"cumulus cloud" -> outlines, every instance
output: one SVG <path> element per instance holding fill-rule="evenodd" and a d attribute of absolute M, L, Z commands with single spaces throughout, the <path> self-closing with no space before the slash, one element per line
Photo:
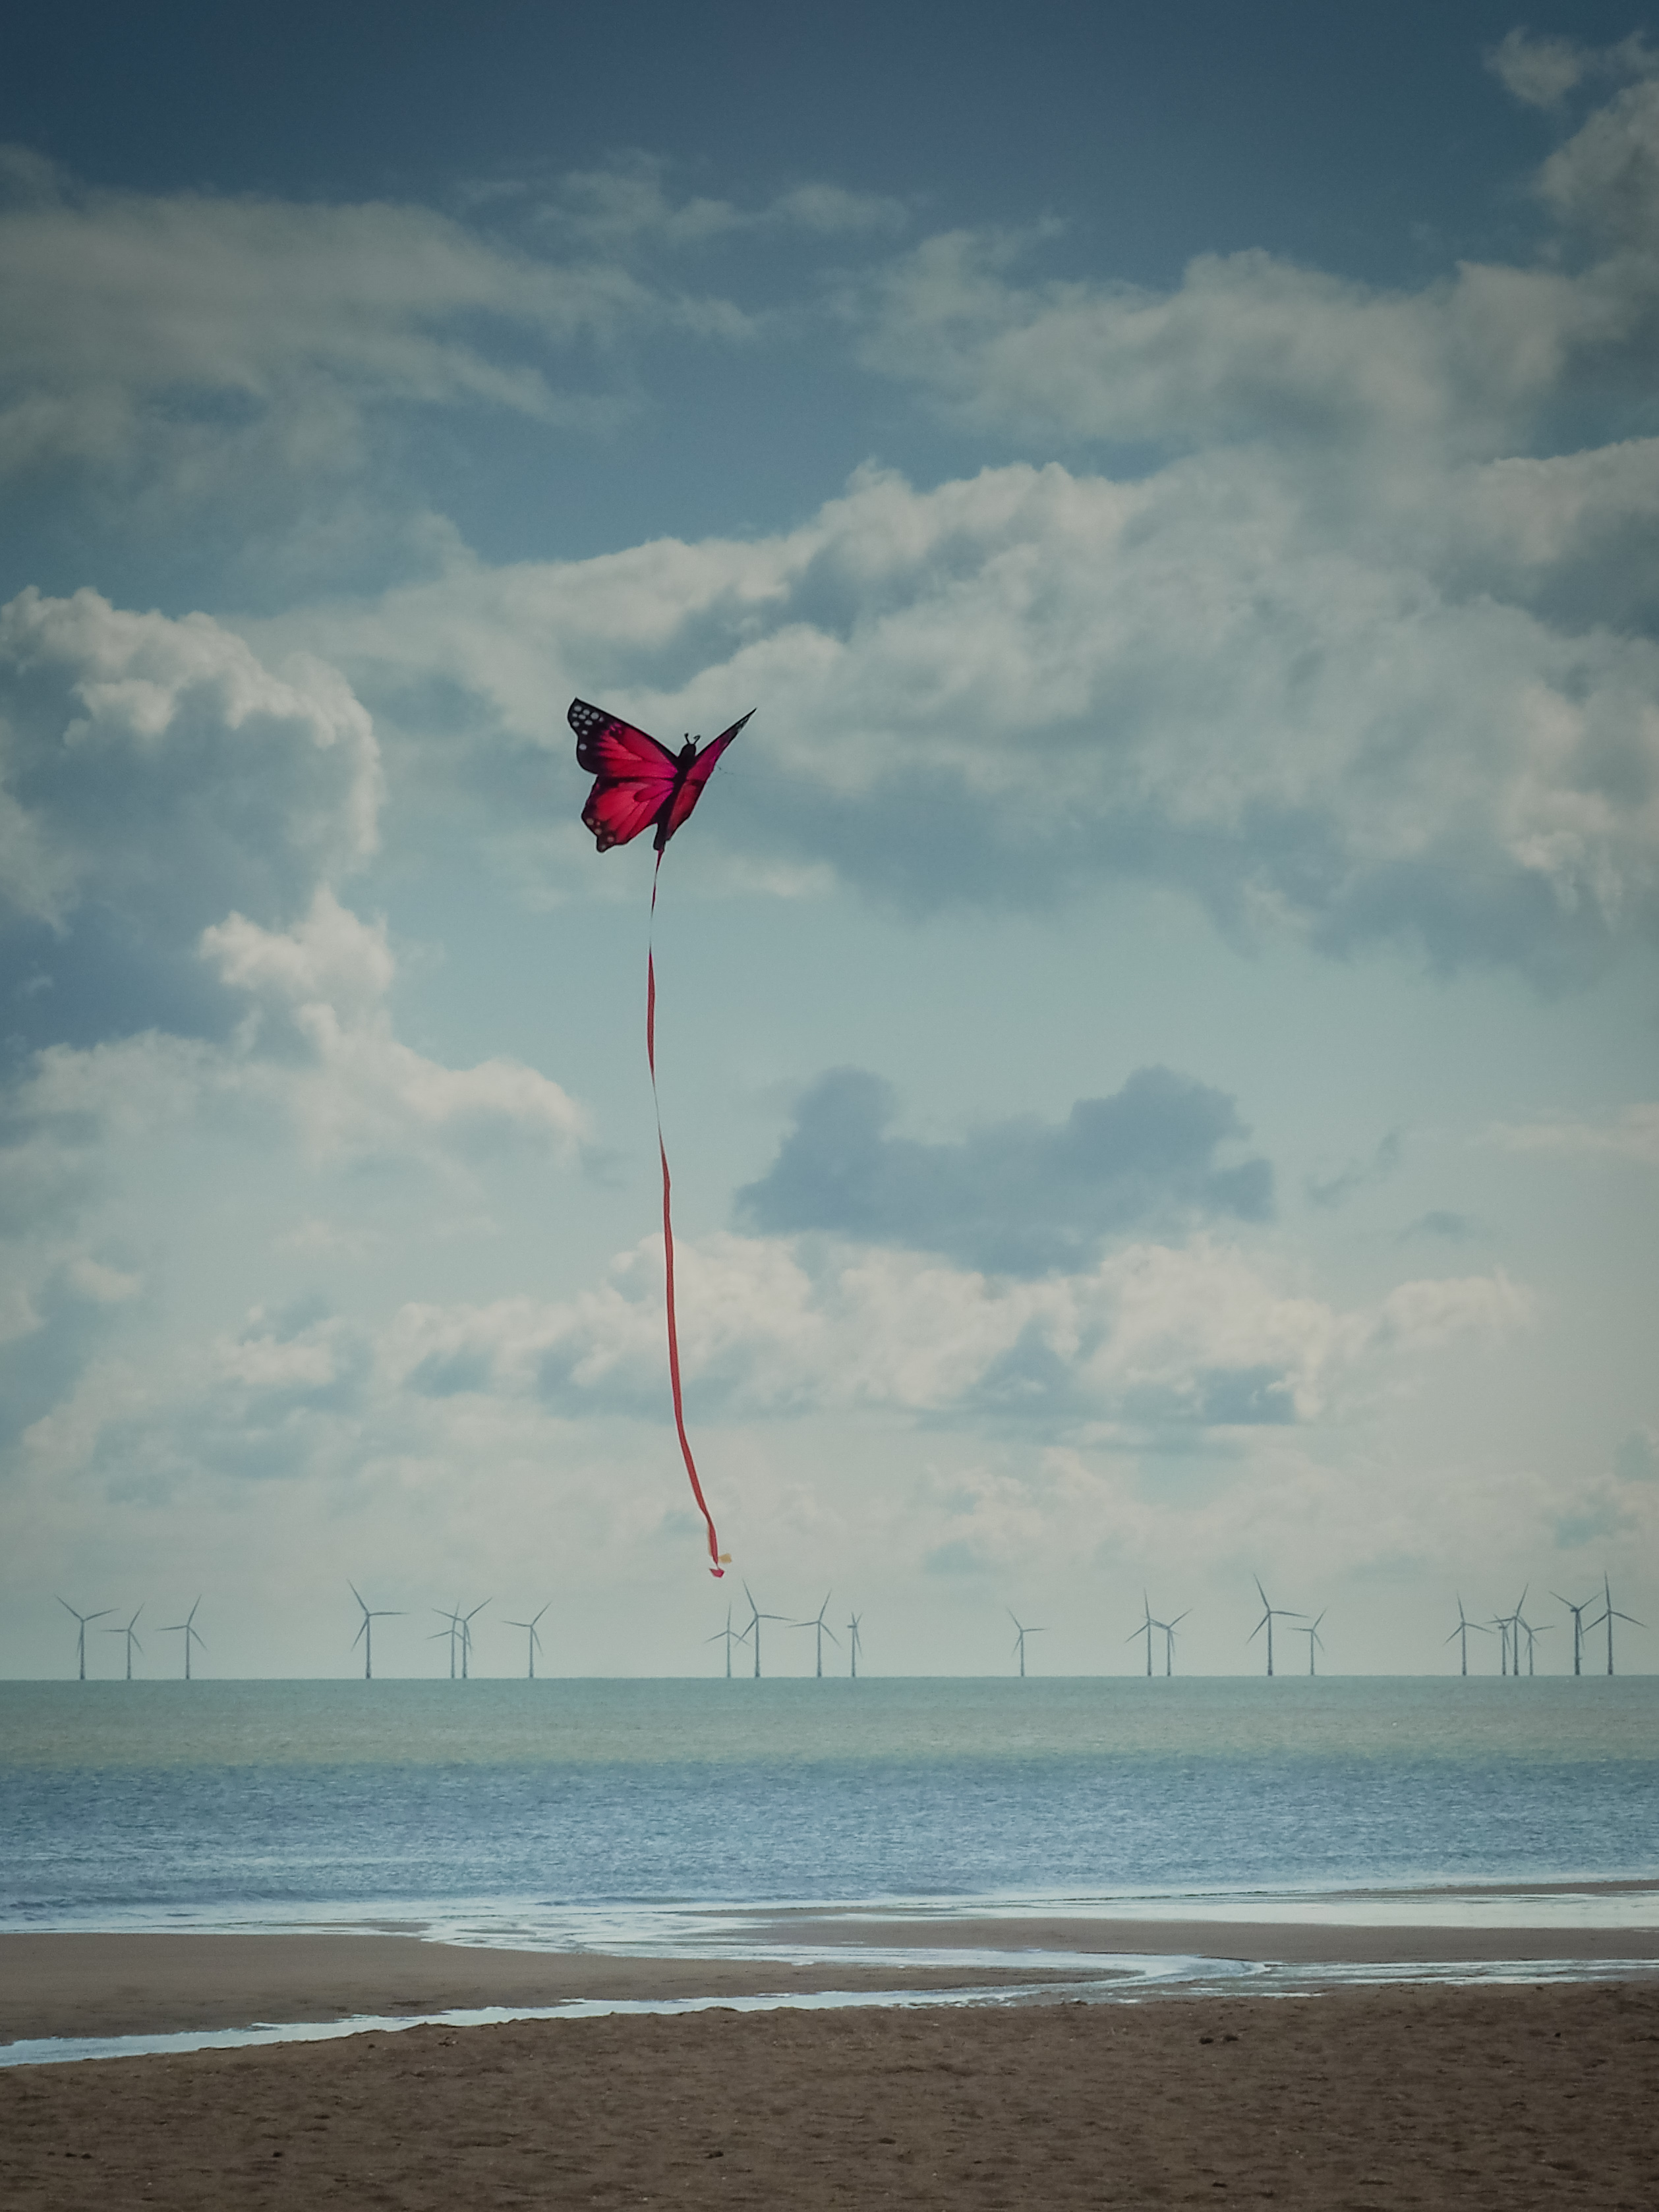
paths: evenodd
<path fill-rule="evenodd" d="M 1485 57 L 1485 64 L 1511 94 L 1522 104 L 1545 109 L 1558 106 L 1568 94 L 1585 82 L 1650 75 L 1659 68 L 1659 55 L 1647 46 L 1640 32 L 1606 48 L 1592 48 L 1571 39 L 1536 35 L 1519 27 L 1511 29 Z"/>
<path fill-rule="evenodd" d="M 289 932 L 270 932 L 235 913 L 203 933 L 202 953 L 229 988 L 252 1000 L 252 1018 L 238 1036 L 236 1052 L 214 1070 L 215 1085 L 234 1096 L 276 1098 L 295 1118 L 316 1154 L 389 1153 L 440 1147 L 487 1152 L 509 1141 L 527 1141 L 570 1157 L 585 1126 L 581 1110 L 557 1083 L 520 1062 L 499 1057 L 466 1069 L 452 1069 L 417 1053 L 395 1037 L 385 998 L 395 972 L 383 925 L 364 923 L 325 888 L 318 890 L 309 912 Z"/>
<path fill-rule="evenodd" d="M 271 924 L 308 904 L 318 878 L 345 875 L 374 850 L 381 789 L 380 758 L 369 716 L 336 672 L 301 654 L 274 673 L 241 640 L 201 614 L 180 619 L 118 610 L 91 589 L 57 600 L 29 589 L 0 611 L 0 836 L 14 863 L 0 872 L 0 935 L 23 1028 L 37 1036 L 82 1039 L 154 1024 L 210 1029 L 224 1011 L 206 1006 L 195 948 L 201 930 L 235 905 Z"/>
<path fill-rule="evenodd" d="M 1369 1311 L 1346 1313 L 1283 1286 L 1236 1248 L 1203 1236 L 1180 1248 L 1141 1242 L 1118 1249 L 1086 1273 L 1030 1280 L 991 1278 L 906 1252 L 721 1236 L 678 1243 L 683 1363 L 694 1401 L 704 1414 L 750 1418 L 869 1410 L 1045 1434 L 1123 1422 L 1144 1427 L 1257 1427 L 1311 1420 L 1378 1364 L 1429 1358 L 1461 1340 L 1493 1341 L 1528 1325 L 1534 1311 L 1528 1292 L 1501 1276 L 1404 1283 Z M 616 1262 L 606 1284 L 564 1304 L 517 1299 L 485 1307 L 406 1307 L 386 1339 L 387 1368 L 418 1395 L 494 1392 L 533 1395 L 563 1412 L 662 1413 L 661 1246 L 655 1239 Z"/>
<path fill-rule="evenodd" d="M 380 755 L 369 715 L 334 669 L 296 655 L 278 673 L 212 619 L 124 612 L 90 590 L 56 601 L 29 590 L 0 612 L 0 821 L 27 861 L 0 882 L 0 952 L 11 979 L 9 1012 L 26 1046 L 0 1102 L 0 1222 L 16 1233 L 72 1218 L 97 1191 L 109 1152 L 207 1116 L 255 1115 L 297 1132 L 313 1160 L 392 1157 L 439 1164 L 485 1157 L 510 1142 L 570 1158 L 583 1127 L 580 1110 L 555 1081 L 505 1057 L 455 1069 L 412 1050 L 395 1036 L 387 1000 L 396 967 L 384 927 L 352 914 L 334 889 L 374 852 L 381 786 Z"/>
<path fill-rule="evenodd" d="M 1389 938 L 1419 945 L 1434 962 L 1510 961 L 1554 978 L 1575 974 L 1659 922 L 1659 648 L 1650 636 L 1553 617 L 1554 577 L 1589 594 L 1642 513 L 1659 520 L 1659 441 L 1596 478 L 1568 465 L 1523 481 L 1503 461 L 1436 480 L 1431 514 L 1403 480 L 1373 539 L 1315 512 L 1259 451 L 1192 457 L 1133 483 L 1019 464 L 921 492 L 893 474 L 868 471 L 800 530 L 765 540 L 661 543 L 589 562 L 457 571 L 357 612 L 320 611 L 272 634 L 308 639 L 419 728 L 424 688 L 449 731 L 455 685 L 480 703 L 468 721 L 521 815 L 552 813 L 547 755 L 574 817 L 580 787 L 556 708 L 573 691 L 600 697 L 650 728 L 718 728 L 733 705 L 763 702 L 702 841 L 775 866 L 823 866 L 904 906 L 1046 902 L 1111 872 L 1183 884 L 1232 933 L 1291 929 L 1332 952 Z"/>
<path fill-rule="evenodd" d="M 1659 80 L 1650 78 L 1625 88 L 1605 108 L 1590 117 L 1580 131 L 1546 161 L 1539 180 L 1540 197 L 1563 226 L 1621 257 L 1613 265 L 1635 289 L 1659 250 Z M 1659 65 L 1659 53 L 1650 58 Z"/>
<path fill-rule="evenodd" d="M 808 1091 L 768 1175 L 737 1193 L 739 1221 L 765 1234 L 815 1231 L 945 1255 L 973 1268 L 1022 1275 L 1076 1268 L 1095 1257 L 1107 1236 L 1222 1215 L 1259 1221 L 1272 1212 L 1273 1178 L 1266 1159 L 1218 1165 L 1217 1151 L 1248 1133 L 1226 1095 L 1161 1066 L 1138 1070 L 1113 1097 L 1077 1101 L 1065 1123 L 1052 1127 L 1029 1117 L 984 1127 L 957 1143 L 926 1143 L 887 1133 L 899 1109 L 896 1093 L 881 1079 L 857 1068 L 829 1071 Z"/>

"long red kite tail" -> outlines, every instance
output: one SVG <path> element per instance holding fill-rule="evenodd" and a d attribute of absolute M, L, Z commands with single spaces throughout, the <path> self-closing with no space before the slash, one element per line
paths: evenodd
<path fill-rule="evenodd" d="M 646 1040 L 662 1171 L 668 1352 L 674 1414 L 680 1449 L 696 1503 L 707 1525 L 711 1574 L 723 1577 L 724 1568 L 714 1521 L 704 1494 L 685 1424 L 676 1321 L 674 1254 L 671 1215 L 671 1177 L 662 1136 L 655 1060 L 656 982 L 654 963 L 654 920 L 662 850 L 659 848 L 654 868 L 650 903 L 651 931 L 648 937 L 648 973 Z"/>

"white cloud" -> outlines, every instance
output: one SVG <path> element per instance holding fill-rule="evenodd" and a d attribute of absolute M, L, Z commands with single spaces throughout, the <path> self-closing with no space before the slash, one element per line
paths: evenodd
<path fill-rule="evenodd" d="M 723 304 L 652 292 L 620 268 L 595 261 L 557 266 L 429 209 L 387 203 L 308 205 L 258 198 L 108 191 L 50 194 L 39 191 L 0 212 L 0 283 L 9 305 L 0 340 L 0 469 L 62 458 L 118 462 L 163 425 L 166 408 L 184 398 L 285 413 L 321 441 L 318 458 L 337 462 L 355 435 L 351 413 L 363 400 L 487 406 L 555 423 L 589 418 L 594 401 L 550 376 L 550 356 L 582 338 L 606 343 L 643 324 L 707 330 L 731 326 L 735 313 Z M 509 337 L 504 348 L 479 331 L 480 324 Z M 505 357 L 528 340 L 531 358 Z"/>
<path fill-rule="evenodd" d="M 458 571 L 357 611 L 300 617 L 271 634 L 305 637 L 418 727 L 423 678 L 445 703 L 418 771 L 455 773 L 454 685 L 479 699 L 472 742 L 494 747 L 514 824 L 574 823 L 581 791 L 559 712 L 572 692 L 601 699 L 651 728 L 712 728 L 756 702 L 761 709 L 700 823 L 701 842 L 775 862 L 823 866 L 916 907 L 963 898 L 1044 899 L 1101 871 L 1142 872 L 1187 885 L 1230 928 L 1290 927 L 1334 950 L 1375 938 L 1417 939 L 1437 961 L 1510 960 L 1559 975 L 1659 921 L 1659 648 L 1650 638 L 1553 617 L 1553 606 L 1620 567 L 1619 547 L 1659 509 L 1659 442 L 1598 466 L 1500 461 L 1398 480 L 1357 532 L 1351 506 L 1336 522 L 1261 451 L 1197 455 L 1133 483 L 1016 465 L 927 492 L 870 471 L 799 531 L 754 542 L 658 543 L 588 562 Z M 534 866 L 561 865 L 544 837 Z"/>
<path fill-rule="evenodd" d="M 1659 82 L 1651 78 L 1625 88 L 1606 107 L 1590 117 L 1580 131 L 1546 161 L 1540 177 L 1540 197 L 1562 223 L 1613 248 L 1625 262 L 1650 266 L 1659 246 Z"/>
<path fill-rule="evenodd" d="M 72 1284 L 82 1296 L 100 1304 L 119 1304 L 136 1297 L 143 1288 L 143 1278 L 97 1261 L 87 1255 L 79 1255 L 70 1261 L 66 1271 Z"/>
<path fill-rule="evenodd" d="M 442 1147 L 490 1151 L 508 1139 L 530 1142 L 569 1157 L 583 1131 L 582 1112 L 558 1084 L 521 1063 L 499 1057 L 466 1069 L 453 1069 L 420 1055 L 396 1038 L 384 1000 L 395 972 L 383 925 L 365 924 L 323 887 L 308 915 L 289 932 L 271 932 L 235 914 L 204 933 L 202 951 L 228 986 L 253 1000 L 255 1018 L 241 1033 L 235 1052 L 215 1070 L 215 1086 L 236 1097 L 272 1098 L 296 1119 L 314 1155 L 388 1154 Z"/>
<path fill-rule="evenodd" d="M 1493 1140 L 1509 1151 L 1628 1159 L 1641 1164 L 1659 1166 L 1659 1104 L 1644 1103 L 1629 1106 L 1613 1121 L 1593 1122 L 1566 1119 L 1497 1127 L 1491 1133 Z"/>
<path fill-rule="evenodd" d="M 199 613 L 180 620 L 118 610 L 90 588 L 57 600 L 29 588 L 0 611 L 0 781 L 7 794 L 0 820 L 23 865 L 4 877 L 4 893 L 20 911 L 63 927 L 88 897 L 113 910 L 142 939 L 180 949 L 238 897 L 270 919 L 308 897 L 316 876 L 346 872 L 374 850 L 381 781 L 370 719 L 334 670 L 298 655 L 276 675 L 237 637 Z"/>
<path fill-rule="evenodd" d="M 1648 48 L 1639 31 L 1608 48 L 1595 49 L 1568 38 L 1535 36 L 1522 27 L 1514 27 L 1485 55 L 1485 64 L 1513 96 L 1525 105 L 1546 109 L 1558 106 L 1569 94 L 1586 81 L 1648 75 L 1659 66 L 1659 55 Z"/>
<path fill-rule="evenodd" d="M 909 1416 L 1007 1420 L 1040 1433 L 1115 1422 L 1256 1427 L 1319 1419 L 1336 1391 L 1369 1388 L 1367 1375 L 1402 1358 L 1423 1360 L 1467 1338 L 1502 1340 L 1532 1321 L 1530 1297 L 1503 1277 L 1404 1283 L 1370 1313 L 1340 1313 L 1319 1299 L 1285 1290 L 1240 1249 L 1205 1237 L 1182 1248 L 1137 1243 L 1111 1255 L 1089 1273 L 1031 1283 L 998 1280 L 909 1254 L 722 1236 L 676 1242 L 680 1344 L 687 1385 L 710 1411 L 747 1418 L 875 1409 Z M 563 1411 L 655 1410 L 662 1393 L 661 1248 L 654 1238 L 616 1262 L 606 1284 L 563 1304 L 515 1299 L 485 1307 L 408 1306 L 387 1332 L 387 1369 L 421 1392 L 494 1391 L 540 1395 Z"/>

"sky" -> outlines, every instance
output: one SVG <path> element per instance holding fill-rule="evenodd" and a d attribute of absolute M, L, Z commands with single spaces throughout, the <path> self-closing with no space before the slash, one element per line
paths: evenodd
<path fill-rule="evenodd" d="M 136 1607 L 141 1674 L 175 1674 L 192 1602 L 207 1675 L 351 1674 L 362 1590 L 382 1676 L 448 1671 L 447 1612 L 477 1606 L 475 1671 L 519 1672 L 534 1614 L 548 1674 L 717 1673 L 728 1606 L 861 1629 L 869 1673 L 1007 1672 L 1018 1617 L 1034 1674 L 1132 1674 L 1144 1612 L 1174 1621 L 1179 1672 L 1259 1671 L 1258 1591 L 1320 1628 L 1322 1672 L 1449 1670 L 1456 1621 L 1525 1607 L 1540 1672 L 1571 1668 L 1571 1600 L 1659 1619 L 1659 22 L 1632 7 L 1221 5 L 882 7 L 186 4 L 150 13 L 68 0 L 15 31 L 0 102 L 0 1675 L 71 1674 L 84 1611 L 90 1674 L 117 1674 Z M 656 921 L 661 1109 L 673 1169 L 686 1417 L 732 1574 L 711 1580 L 669 1416 L 656 1140 L 642 1035 L 650 841 L 596 854 L 565 709 L 577 696 L 675 743 L 754 714 L 665 860 Z M 812 1635 L 767 1629 L 767 1671 L 811 1672 Z M 1659 1626 L 1619 1628 L 1621 1672 L 1659 1667 Z"/>

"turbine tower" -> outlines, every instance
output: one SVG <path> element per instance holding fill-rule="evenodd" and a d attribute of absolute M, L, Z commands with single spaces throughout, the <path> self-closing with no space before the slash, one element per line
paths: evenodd
<path fill-rule="evenodd" d="M 833 1631 L 829 1629 L 824 1617 L 832 1593 L 827 1593 L 819 1615 L 809 1620 L 794 1623 L 794 1626 L 815 1628 L 817 1632 L 816 1658 L 816 1678 L 822 1679 L 822 1643 L 824 1636 L 827 1634 L 832 1641 L 839 1645 L 839 1642 Z"/>
<path fill-rule="evenodd" d="M 1153 1632 L 1156 1626 L 1150 1611 L 1150 1598 L 1144 1589 L 1144 1622 L 1124 1640 L 1129 1644 L 1143 1636 L 1145 1639 L 1145 1671 L 1147 1678 L 1151 1679 L 1153 1673 Z"/>
<path fill-rule="evenodd" d="M 1290 1609 L 1273 1608 L 1258 1577 L 1253 1577 L 1264 1607 L 1264 1614 L 1247 1639 L 1250 1641 L 1265 1627 L 1266 1631 L 1266 1674 L 1271 1679 L 1274 1674 L 1272 1627 L 1274 1618 L 1278 1617 L 1298 1620 L 1303 1617 Z"/>
<path fill-rule="evenodd" d="M 455 1680 L 457 1673 L 456 1658 L 460 1622 L 460 1617 L 458 1607 L 445 1613 L 443 1609 L 431 1608 L 448 1622 L 447 1628 L 432 1633 L 426 1640 L 437 1640 L 447 1636 L 449 1643 L 449 1680 Z"/>
<path fill-rule="evenodd" d="M 1017 1632 L 1016 1645 L 1011 1649 L 1018 1654 L 1020 1680 L 1026 1678 L 1025 1639 L 1028 1634 L 1047 1632 L 1044 1627 L 1028 1627 L 1020 1622 L 1009 1607 L 1008 1615 L 1015 1623 Z"/>
<path fill-rule="evenodd" d="M 535 1680 L 534 1661 L 535 1654 L 540 1644 L 537 1625 L 549 1607 L 549 1601 L 530 1621 L 509 1620 L 504 1624 L 526 1629 L 528 1632 L 528 1665 L 527 1679 Z"/>
<path fill-rule="evenodd" d="M 114 1608 L 105 1608 L 84 1616 L 59 1596 L 57 1601 L 76 1619 L 79 1627 L 77 1642 L 78 1680 L 86 1680 L 85 1653 L 85 1632 L 88 1623 L 106 1617 Z"/>
<path fill-rule="evenodd" d="M 398 1609 L 369 1609 L 352 1583 L 348 1580 L 348 1584 L 362 1611 L 363 1618 L 357 1634 L 353 1639 L 353 1649 L 358 1641 L 363 1642 L 365 1652 L 365 1680 L 372 1680 L 372 1621 L 374 1618 L 400 1617 Z"/>
<path fill-rule="evenodd" d="M 482 1601 L 469 1613 L 460 1618 L 459 1629 L 462 1680 L 469 1680 L 469 1662 L 472 1640 L 471 1622 L 491 1601 L 487 1600 Z"/>
<path fill-rule="evenodd" d="M 1325 1616 L 1326 1607 L 1310 1624 L 1295 1630 L 1291 1632 L 1306 1633 L 1309 1638 L 1309 1665 L 1308 1671 L 1310 1677 L 1316 1674 L 1315 1658 L 1315 1648 L 1323 1649 L 1323 1642 L 1318 1632 L 1319 1625 Z"/>
<path fill-rule="evenodd" d="M 192 1642 L 205 1649 L 204 1642 L 192 1626 L 201 1600 L 199 1595 L 183 1623 L 165 1626 L 161 1632 L 181 1632 L 184 1638 L 184 1679 L 187 1681 L 192 1679 Z"/>
<path fill-rule="evenodd" d="M 856 1613 L 851 1615 L 847 1624 L 851 1666 L 851 1679 L 857 1680 L 857 1664 L 862 1648 L 862 1641 L 860 1627 L 861 1617 Z"/>
<path fill-rule="evenodd" d="M 1571 1613 L 1573 1623 L 1573 1672 L 1575 1676 L 1581 1676 L 1584 1633 L 1583 1616 L 1593 1602 L 1593 1598 L 1577 1605 L 1552 1591 L 1552 1595 Z"/>
<path fill-rule="evenodd" d="M 1644 1626 L 1640 1621 L 1612 1606 L 1609 1581 L 1604 1571 L 1604 1613 L 1589 1625 L 1592 1630 L 1605 1624 L 1607 1631 L 1607 1673 L 1611 1677 L 1614 1673 L 1613 1620 L 1622 1620 L 1633 1626 Z"/>
<path fill-rule="evenodd" d="M 761 1613 L 756 1605 L 746 1581 L 742 1586 L 751 1607 L 751 1620 L 746 1629 L 739 1633 L 739 1640 L 753 1639 L 753 1677 L 758 1680 L 761 1676 L 761 1642 L 759 1624 L 765 1620 L 786 1622 L 786 1617 Z"/>
<path fill-rule="evenodd" d="M 735 1636 L 731 1623 L 732 1607 L 729 1602 L 727 1619 L 724 1628 L 704 1640 L 710 1643 L 724 1641 L 725 1648 L 725 1678 L 729 1680 L 733 1676 L 731 1646 L 734 1640 L 741 1640 Z"/>
<path fill-rule="evenodd" d="M 1174 1631 L 1180 1622 L 1189 1616 L 1190 1607 L 1168 1622 L 1154 1620 L 1150 1626 L 1164 1633 L 1166 1640 L 1166 1679 L 1173 1677 L 1173 1656 L 1175 1640 Z"/>
<path fill-rule="evenodd" d="M 1467 1678 L 1468 1673 L 1467 1635 L 1472 1631 L 1479 1633 L 1491 1632 L 1488 1626 L 1473 1622 L 1468 1620 L 1462 1607 L 1460 1595 L 1456 1600 L 1459 1614 L 1459 1624 L 1443 1641 L 1449 1643 L 1455 1639 L 1461 1639 L 1461 1674 Z"/>
<path fill-rule="evenodd" d="M 1522 1610 L 1530 1584 L 1524 1586 L 1516 1607 L 1510 1616 L 1499 1618 L 1508 1632 L 1507 1641 L 1511 1673 L 1517 1680 L 1520 1674 L 1521 1637 L 1524 1625 L 1522 1619 Z"/>
<path fill-rule="evenodd" d="M 136 1622 L 143 1609 L 142 1603 L 124 1629 L 117 1626 L 101 1632 L 123 1635 L 126 1639 L 125 1679 L 131 1682 L 132 1677 L 131 1658 L 135 1646 L 142 1653 L 142 1644 L 136 1635 Z"/>
<path fill-rule="evenodd" d="M 1517 1617 L 1517 1628 L 1519 1632 L 1524 1633 L 1527 1638 L 1528 1674 L 1530 1679 L 1534 1674 L 1534 1649 L 1535 1638 L 1539 1634 L 1549 1632 L 1547 1626 L 1536 1626 Z M 1517 1674 L 1518 1670 L 1518 1646 L 1517 1643 Z"/>

